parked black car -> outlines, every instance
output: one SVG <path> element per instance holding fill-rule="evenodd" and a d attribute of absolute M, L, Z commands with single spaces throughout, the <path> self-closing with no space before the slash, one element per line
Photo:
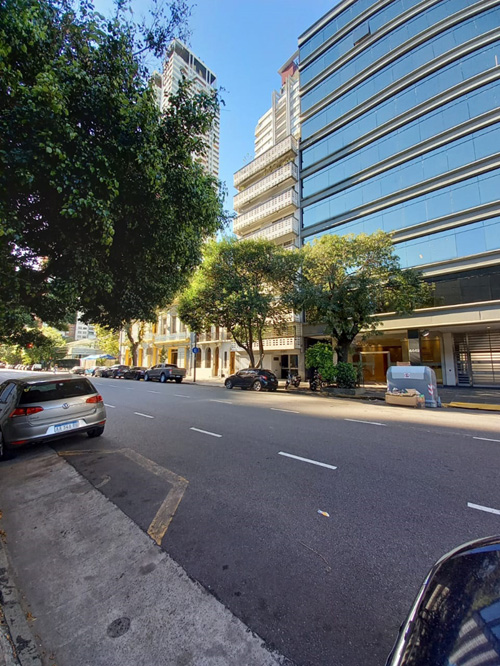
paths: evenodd
<path fill-rule="evenodd" d="M 95 377 L 112 378 L 116 378 L 118 372 L 124 370 L 129 370 L 130 366 L 118 364 L 107 367 L 101 367 L 97 369 L 94 374 Z"/>
<path fill-rule="evenodd" d="M 122 369 L 116 372 L 116 378 L 130 379 L 140 381 L 138 380 L 144 379 L 144 375 L 147 368 L 138 366 L 135 366 L 128 369 Z"/>
<path fill-rule="evenodd" d="M 241 370 L 235 374 L 228 377 L 225 382 L 225 387 L 230 390 L 234 387 L 239 387 L 245 390 L 250 389 L 257 391 L 265 390 L 276 391 L 278 387 L 278 380 L 275 374 L 269 370 L 249 368 L 247 369 Z"/>

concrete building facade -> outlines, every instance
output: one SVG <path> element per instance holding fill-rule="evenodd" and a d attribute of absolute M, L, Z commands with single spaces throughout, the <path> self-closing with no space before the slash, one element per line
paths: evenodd
<path fill-rule="evenodd" d="M 406 318 L 384 315 L 381 330 L 383 335 L 357 344 L 356 354 L 365 362 L 365 378 L 384 382 L 387 366 L 399 362 L 414 362 L 432 366 L 443 384 L 500 386 L 500 3 L 488 0 L 392 0 L 343 0 L 299 37 L 301 118 L 300 181 L 302 218 L 301 235 L 304 243 L 325 234 L 371 233 L 380 228 L 391 233 L 403 267 L 417 267 L 435 286 L 435 305 Z M 305 345 L 319 337 L 320 330 L 305 326 Z"/>
<path fill-rule="evenodd" d="M 273 91 L 271 108 L 258 120 L 255 132 L 255 158 L 234 174 L 234 185 L 238 191 L 232 203 L 237 214 L 232 229 L 239 239 L 266 239 L 286 248 L 299 247 L 298 150 L 300 130 L 299 74 L 296 53 L 277 71 L 281 78 L 280 91 Z M 285 331 L 264 340 L 265 355 L 262 366 L 274 371 L 280 379 L 287 376 L 289 370 L 303 372 L 302 355 L 302 336 L 300 316 L 290 313 L 290 322 Z M 248 358 L 244 350 L 238 350 L 237 367 L 248 367 Z"/>

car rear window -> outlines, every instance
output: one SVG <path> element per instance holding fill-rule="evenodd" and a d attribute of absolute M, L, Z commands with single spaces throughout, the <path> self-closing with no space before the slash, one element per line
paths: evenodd
<path fill-rule="evenodd" d="M 19 404 L 24 404 L 36 402 L 43 402 L 61 399 L 64 399 L 92 394 L 97 392 L 87 379 L 83 378 L 26 385 L 23 390 Z"/>

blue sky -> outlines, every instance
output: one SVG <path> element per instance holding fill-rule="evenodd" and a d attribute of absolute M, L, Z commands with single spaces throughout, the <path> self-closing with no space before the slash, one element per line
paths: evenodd
<path fill-rule="evenodd" d="M 202 61 L 216 74 L 218 85 L 225 89 L 222 95 L 227 105 L 221 109 L 220 162 L 220 179 L 226 182 L 229 193 L 227 207 L 232 210 L 232 197 L 235 191 L 232 185 L 233 173 L 244 165 L 254 153 L 254 129 L 259 118 L 271 105 L 272 90 L 280 87 L 280 78 L 277 71 L 296 50 L 298 36 L 336 4 L 334 0 L 198 0 L 193 9 L 190 25 L 191 35 L 189 46 Z M 111 0 L 95 0 L 96 7 L 103 13 L 112 5 Z M 133 6 L 138 15 L 146 3 L 134 0 Z"/>

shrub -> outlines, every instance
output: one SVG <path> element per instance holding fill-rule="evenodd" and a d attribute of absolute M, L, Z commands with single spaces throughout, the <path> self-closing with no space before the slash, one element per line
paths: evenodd
<path fill-rule="evenodd" d="M 336 383 L 339 388 L 355 388 L 358 374 L 356 369 L 353 364 L 344 362 L 339 362 L 335 367 Z"/>
<path fill-rule="evenodd" d="M 324 381 L 331 383 L 335 381 L 335 366 L 333 362 L 333 351 L 331 345 L 327 343 L 321 343 L 319 342 L 310 347 L 306 351 L 306 358 L 305 360 L 307 368 L 316 368 L 321 375 Z"/>

